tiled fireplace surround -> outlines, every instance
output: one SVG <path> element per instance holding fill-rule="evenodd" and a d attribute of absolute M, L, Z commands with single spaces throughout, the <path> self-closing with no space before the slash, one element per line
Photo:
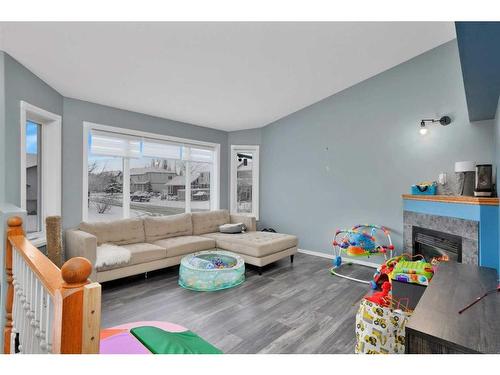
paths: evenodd
<path fill-rule="evenodd" d="M 409 211 L 404 211 L 403 216 L 404 229 L 403 234 L 404 251 L 411 254 L 413 245 L 412 240 L 412 235 L 414 226 L 438 231 L 459 236 L 462 238 L 462 263 L 478 264 L 479 234 L 479 222 L 470 220 L 427 214 Z"/>
<path fill-rule="evenodd" d="M 482 266 L 494 268 L 499 271 L 500 267 L 498 246 L 499 242 L 499 198 L 482 198 L 447 196 L 421 196 L 403 195 L 403 244 L 405 252 L 412 253 L 413 243 L 413 230 L 414 226 L 459 236 L 462 240 L 462 263 L 476 264 Z"/>

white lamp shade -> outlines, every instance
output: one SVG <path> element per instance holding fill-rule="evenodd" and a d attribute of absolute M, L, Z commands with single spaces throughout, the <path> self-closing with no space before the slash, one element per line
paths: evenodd
<path fill-rule="evenodd" d="M 455 163 L 455 172 L 471 172 L 475 171 L 476 163 L 472 161 L 461 161 Z"/>

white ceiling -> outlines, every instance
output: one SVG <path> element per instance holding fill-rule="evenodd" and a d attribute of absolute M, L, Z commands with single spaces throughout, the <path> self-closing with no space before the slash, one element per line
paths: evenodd
<path fill-rule="evenodd" d="M 229 131 L 263 126 L 390 68 L 454 38 L 455 30 L 453 22 L 378 22 L 282 23 L 166 23 L 0 23 L 0 33 L 4 50 L 65 96 L 185 122 Z"/>

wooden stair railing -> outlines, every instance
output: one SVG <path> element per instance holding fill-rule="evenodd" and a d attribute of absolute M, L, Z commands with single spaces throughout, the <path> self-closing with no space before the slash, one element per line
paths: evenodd
<path fill-rule="evenodd" d="M 12 216 L 8 221 L 5 261 L 7 281 L 6 322 L 4 330 L 4 350 L 6 354 L 24 353 L 28 354 L 63 353 L 73 354 L 86 353 L 98 353 L 99 349 L 101 289 L 100 283 L 93 283 L 88 280 L 93 265 L 86 258 L 78 257 L 68 260 L 60 269 L 26 239 L 22 226 L 22 218 Z"/>

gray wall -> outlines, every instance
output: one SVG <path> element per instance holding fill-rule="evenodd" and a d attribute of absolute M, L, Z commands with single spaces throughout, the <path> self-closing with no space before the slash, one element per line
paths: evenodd
<path fill-rule="evenodd" d="M 375 223 L 387 226 L 392 230 L 396 246 L 402 247 L 402 205 L 401 194 L 408 192 L 411 185 L 417 182 L 435 180 L 441 171 L 447 172 L 449 178 L 453 178 L 454 161 L 462 160 L 493 161 L 493 123 L 470 124 L 468 117 L 456 41 L 451 41 L 413 59 L 264 127 L 261 136 L 261 199 L 260 204 L 261 226 L 270 226 L 280 231 L 298 235 L 300 248 L 332 254 L 331 241 L 336 228 L 347 228 L 359 223 Z M 447 127 L 432 126 L 428 135 L 424 137 L 418 133 L 420 119 L 445 115 L 450 115 L 454 122 Z M 229 139 L 243 143 L 241 131 L 237 136 L 230 135 Z M 249 133 L 250 143 L 256 140 L 256 134 Z"/>
<path fill-rule="evenodd" d="M 253 129 L 243 130 L 231 132 L 228 135 L 228 143 L 231 145 L 260 145 L 262 142 L 262 128 Z"/>
<path fill-rule="evenodd" d="M 83 162 L 82 158 L 83 146 L 83 120 L 96 123 L 172 136 L 216 143 L 221 145 L 220 204 L 222 208 L 228 208 L 228 165 L 227 142 L 228 137 L 226 132 L 192 125 L 104 106 L 79 100 L 64 98 L 63 129 L 63 216 L 65 228 L 75 226 L 81 221 L 82 213 L 82 190 Z"/>
<path fill-rule="evenodd" d="M 5 150 L 3 146 L 5 143 L 5 80 L 5 76 L 4 63 L 5 55 L 3 51 L 0 51 L 0 203 L 5 201 L 5 180 L 6 176 L 5 173 L 6 169 L 5 160 Z"/>
<path fill-rule="evenodd" d="M 20 101 L 24 101 L 48 111 L 60 115 L 63 113 L 63 97 L 56 91 L 18 62 L 9 55 L 5 53 L 5 106 L 6 122 L 5 139 L 3 143 L 5 146 L 5 156 L 9 163 L 8 171 L 6 172 L 5 185 L 5 201 L 16 205 L 20 205 L 20 189 L 19 185 L 20 173 Z"/>
<path fill-rule="evenodd" d="M 261 226 L 271 226 L 281 231 L 299 235 L 301 248 L 331 253 L 330 241 L 335 229 L 365 222 L 385 224 L 393 230 L 397 244 L 401 245 L 402 215 L 401 194 L 407 192 L 412 183 L 436 178 L 439 172 L 446 171 L 453 177 L 453 163 L 458 160 L 473 160 L 488 162 L 494 159 L 494 127 L 492 123 L 471 124 L 468 120 L 456 41 L 452 41 L 396 67 L 260 129 L 228 133 L 121 110 L 63 97 L 5 53 L 5 136 L 2 140 L 1 103 L 0 108 L 0 143 L 6 147 L 1 159 L 9 154 L 9 178 L 5 178 L 5 201 L 19 205 L 19 158 L 10 156 L 19 154 L 19 101 L 23 100 L 52 112 L 63 115 L 63 214 L 65 227 L 76 225 L 81 218 L 83 121 L 87 121 L 212 142 L 221 143 L 221 207 L 228 207 L 228 144 L 261 144 Z M 421 118 L 449 114 L 454 122 L 446 128 L 434 126 L 426 138 L 418 135 L 418 123 Z"/>
<path fill-rule="evenodd" d="M 73 99 L 65 98 L 9 55 L 0 50 L 0 145 L 2 145 L 0 154 L 0 201 L 20 206 L 20 160 L 19 156 L 20 148 L 20 101 L 22 100 L 48 111 L 58 114 L 63 116 L 62 136 L 63 192 L 62 212 L 64 228 L 72 227 L 81 221 L 83 160 L 82 159 L 83 137 L 83 121 L 87 121 L 114 126 L 197 140 L 217 143 L 221 144 L 220 202 L 221 208 L 228 208 L 228 173 L 227 132 L 192 125 L 99 105 Z M 4 158 L 9 161 L 8 169 L 4 167 Z M 5 127 L 3 121 L 5 104 Z M 5 100 L 2 99 L 5 91 Z"/>

